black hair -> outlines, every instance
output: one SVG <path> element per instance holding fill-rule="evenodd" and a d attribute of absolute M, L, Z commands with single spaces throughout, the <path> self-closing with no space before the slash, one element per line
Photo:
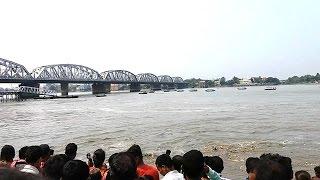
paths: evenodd
<path fill-rule="evenodd" d="M 159 156 L 158 156 L 155 163 L 157 167 L 158 166 L 160 167 L 165 166 L 169 168 L 173 167 L 173 162 L 171 158 L 168 154 L 163 154 Z"/>
<path fill-rule="evenodd" d="M 272 154 L 268 153 L 270 154 L 262 154 L 260 157 L 260 159 L 265 160 L 269 160 L 277 162 L 283 166 L 284 168 L 284 170 L 287 175 L 284 179 L 285 180 L 289 180 L 293 179 L 293 174 L 292 163 L 291 158 L 279 155 L 280 154 Z"/>
<path fill-rule="evenodd" d="M 113 158 L 119 153 L 115 153 L 111 155 L 108 159 L 108 163 L 111 164 L 113 160 Z"/>
<path fill-rule="evenodd" d="M 42 151 L 40 147 L 41 146 L 29 146 L 26 152 L 26 162 L 29 164 L 33 164 L 37 162 L 41 157 L 42 155 Z"/>
<path fill-rule="evenodd" d="M 279 163 L 271 160 L 265 159 L 267 160 L 260 160 L 258 164 L 254 169 L 255 173 L 255 180 L 285 180 L 287 177 L 286 170 L 285 172 L 285 167 Z"/>
<path fill-rule="evenodd" d="M 93 155 L 93 163 L 95 167 L 100 168 L 103 164 L 105 160 L 105 151 L 101 149 L 99 149 L 95 151 Z"/>
<path fill-rule="evenodd" d="M 42 150 L 42 156 L 40 157 L 44 158 L 48 158 L 50 155 L 50 148 L 48 144 L 41 144 L 40 147 Z"/>
<path fill-rule="evenodd" d="M 179 172 L 181 172 L 181 170 L 183 162 L 183 157 L 181 155 L 177 155 L 172 158 L 174 169 L 178 171 Z"/>
<path fill-rule="evenodd" d="M 295 174 L 295 179 L 298 180 L 311 180 L 311 176 L 307 171 L 301 170 L 299 172 L 298 170 Z"/>
<path fill-rule="evenodd" d="M 166 153 L 164 153 L 170 156 L 171 152 L 171 151 L 172 150 L 166 150 Z"/>
<path fill-rule="evenodd" d="M 69 157 L 69 160 L 73 160 L 76 156 L 77 152 L 77 145 L 74 143 L 70 143 L 66 146 L 65 150 L 65 154 Z"/>
<path fill-rule="evenodd" d="M 9 145 L 6 145 L 2 147 L 1 151 L 0 160 L 9 161 L 13 161 L 13 159 L 15 156 L 15 150 L 13 146 Z"/>
<path fill-rule="evenodd" d="M 185 176 L 192 179 L 200 178 L 204 169 L 204 159 L 203 155 L 200 151 L 196 150 L 191 150 L 183 155 L 183 162 L 182 169 Z"/>
<path fill-rule="evenodd" d="M 68 159 L 68 157 L 64 154 L 60 154 L 51 157 L 47 160 L 44 166 L 44 172 L 45 176 L 52 179 L 53 180 L 59 180 L 62 176 L 63 168 L 66 163 L 67 163 Z"/>
<path fill-rule="evenodd" d="M 28 146 L 26 146 L 22 147 L 19 151 L 19 159 L 25 159 L 26 157 L 26 152 L 28 148 Z"/>
<path fill-rule="evenodd" d="M 136 165 L 134 157 L 129 153 L 127 152 L 121 152 L 114 156 L 113 160 L 112 158 L 112 162 L 110 165 L 110 176 L 111 180 L 133 180 L 138 177 L 136 172 L 137 170 L 137 165 Z"/>
<path fill-rule="evenodd" d="M 254 169 L 258 164 L 260 160 L 259 158 L 255 157 L 249 157 L 248 159 L 247 157 L 246 164 L 246 171 L 248 174 L 253 172 Z"/>
<path fill-rule="evenodd" d="M 316 166 L 314 169 L 315 173 L 320 173 L 320 166 Z"/>
<path fill-rule="evenodd" d="M 132 154 L 135 158 L 138 158 L 142 160 L 143 158 L 142 152 L 140 146 L 135 144 L 133 145 L 126 151 Z"/>
<path fill-rule="evenodd" d="M 211 157 L 206 156 L 205 159 L 206 166 L 207 164 L 210 168 L 218 173 L 221 173 L 222 172 L 224 168 L 223 161 L 219 156 L 215 156 Z"/>
<path fill-rule="evenodd" d="M 80 160 L 73 160 L 69 161 L 64 165 L 63 170 L 62 180 L 87 180 L 87 179 L 89 176 L 89 169 L 88 165 L 84 162 Z"/>
<path fill-rule="evenodd" d="M 3 180 L 39 180 L 43 179 L 39 176 L 32 174 L 28 173 L 24 173 L 19 171 L 15 169 L 5 168 L 0 168 L 0 179 Z"/>

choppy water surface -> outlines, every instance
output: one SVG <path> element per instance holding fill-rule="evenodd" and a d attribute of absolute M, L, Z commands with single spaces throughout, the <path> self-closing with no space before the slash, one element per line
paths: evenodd
<path fill-rule="evenodd" d="M 105 97 L 84 96 L 77 99 L 34 100 L 15 103 L 0 103 L 0 145 L 13 144 L 17 149 L 25 145 L 47 143 L 54 147 L 56 153 L 62 153 L 65 145 L 69 142 L 77 142 L 79 149 L 78 159 L 85 159 L 85 154 L 99 148 L 105 149 L 108 156 L 115 152 L 127 149 L 131 144 L 136 143 L 141 145 L 148 161 L 153 163 L 155 156 L 164 153 L 166 149 L 171 149 L 173 155 L 181 154 L 193 148 L 201 150 L 205 155 L 221 155 L 225 162 L 225 169 L 223 174 L 235 180 L 246 176 L 244 162 L 248 156 L 258 156 L 262 153 L 267 152 L 279 153 L 291 157 L 295 169 L 305 169 L 313 174 L 312 170 L 315 165 L 319 165 L 320 147 L 320 87 L 315 85 L 306 85 L 302 86 L 279 86 L 277 91 L 265 91 L 263 87 L 251 87 L 245 91 L 241 91 L 234 88 L 220 88 L 215 92 L 205 92 L 203 88 L 196 92 L 157 92 L 153 94 L 141 95 L 137 93 L 119 93 L 109 94 Z"/>

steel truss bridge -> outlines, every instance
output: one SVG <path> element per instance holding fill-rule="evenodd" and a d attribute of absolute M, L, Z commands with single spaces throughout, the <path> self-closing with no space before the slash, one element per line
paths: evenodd
<path fill-rule="evenodd" d="M 38 88 L 40 83 L 61 83 L 61 90 L 63 95 L 68 95 L 68 84 L 73 83 L 92 84 L 92 88 L 93 94 L 106 93 L 110 92 L 110 84 L 130 84 L 130 91 L 133 92 L 140 91 L 140 84 L 147 84 L 151 85 L 151 89 L 158 90 L 162 88 L 174 89 L 175 88 L 183 88 L 187 85 L 181 77 L 173 77 L 166 75 L 157 76 L 151 73 L 134 74 L 126 70 L 110 70 L 100 73 L 95 70 L 85 66 L 73 64 L 59 64 L 42 66 L 34 69 L 30 74 L 23 65 L 4 59 L 0 58 L 0 83 L 21 83 L 21 86 L 26 86 Z"/>

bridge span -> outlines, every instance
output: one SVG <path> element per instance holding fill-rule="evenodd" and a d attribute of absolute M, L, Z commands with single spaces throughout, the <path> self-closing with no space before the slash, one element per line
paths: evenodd
<path fill-rule="evenodd" d="M 39 88 L 40 83 L 61 83 L 61 95 L 68 95 L 68 87 L 70 83 L 85 84 L 92 84 L 92 94 L 110 93 L 111 84 L 130 84 L 130 92 L 137 92 L 141 90 L 141 84 L 149 84 L 153 90 L 161 90 L 162 88 L 169 89 L 181 89 L 186 87 L 187 85 L 181 77 L 172 77 L 168 75 L 163 75 L 157 76 L 151 73 L 142 73 L 136 75 L 126 70 L 110 70 L 100 73 L 95 70 L 85 66 L 73 64 L 60 64 L 48 65 L 35 68 L 30 74 L 23 65 L 4 59 L 0 58 L 0 83 L 20 83 L 20 86 L 26 86 Z"/>

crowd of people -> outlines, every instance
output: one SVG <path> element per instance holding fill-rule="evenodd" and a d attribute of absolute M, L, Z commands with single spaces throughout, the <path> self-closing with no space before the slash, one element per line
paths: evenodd
<path fill-rule="evenodd" d="M 154 165 L 149 165 L 144 162 L 142 151 L 139 145 L 134 144 L 126 151 L 113 154 L 106 160 L 106 154 L 104 150 L 100 149 L 95 150 L 93 155 L 87 154 L 87 162 L 76 159 L 78 147 L 75 143 L 70 143 L 65 148 L 65 153 L 54 155 L 54 150 L 50 149 L 49 145 L 45 144 L 38 146 L 26 146 L 21 148 L 18 153 L 18 158 L 15 160 L 15 150 L 13 146 L 9 145 L 3 146 L 1 150 L 0 165 L 0 180 L 98 180 L 159 180 L 161 176 L 163 180 L 228 180 L 221 174 L 224 168 L 223 161 L 219 156 L 204 156 L 199 150 L 193 150 L 186 152 L 183 156 L 179 155 L 171 156 L 171 152 L 169 149 L 163 154 L 157 157 Z M 247 177 L 240 177 L 237 179 L 258 180 L 320 180 L 320 166 L 314 167 L 315 176 L 311 178 L 311 175 L 306 171 L 302 170 L 294 173 L 292 168 L 291 159 L 287 157 L 276 154 L 264 154 L 259 157 L 250 157 L 246 160 L 246 164 Z"/>

